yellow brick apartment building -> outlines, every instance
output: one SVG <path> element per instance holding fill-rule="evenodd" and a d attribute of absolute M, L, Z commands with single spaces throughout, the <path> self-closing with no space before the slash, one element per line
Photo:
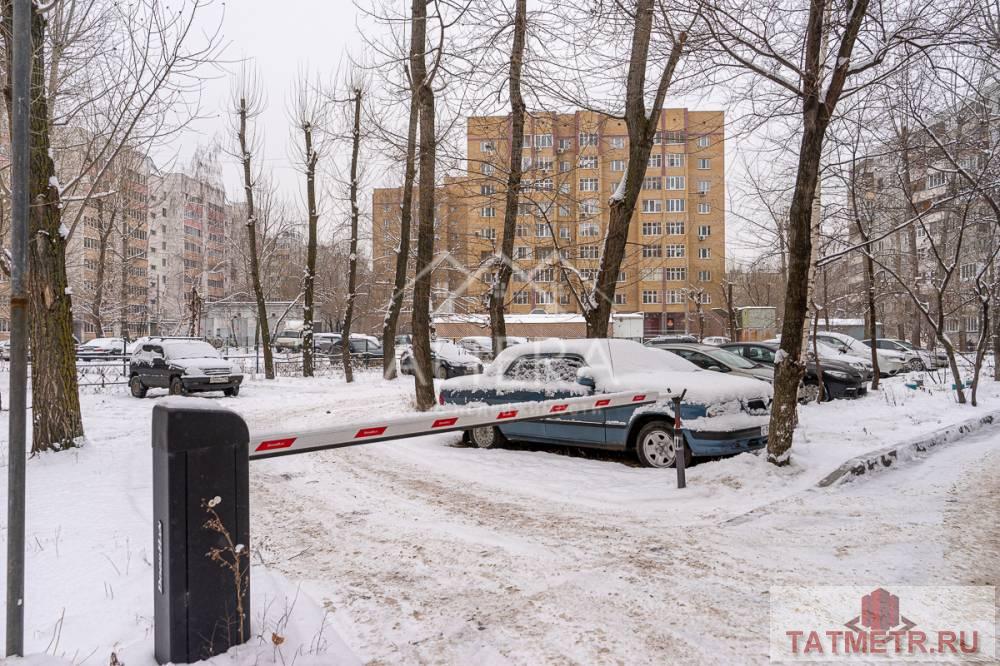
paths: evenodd
<path fill-rule="evenodd" d="M 724 113 L 666 108 L 661 117 L 630 230 L 627 249 L 614 298 L 614 312 L 644 314 L 644 335 L 683 331 L 717 333 L 724 329 L 724 319 L 712 310 L 724 307 L 725 233 L 725 160 Z M 582 296 L 593 286 L 609 218 L 607 203 L 628 169 L 628 137 L 624 121 L 585 110 L 568 114 L 536 113 L 527 117 L 522 161 L 523 173 L 513 257 L 515 272 L 508 294 L 508 313 L 579 313 Z M 432 308 L 445 312 L 484 313 L 485 294 L 492 280 L 501 239 L 511 130 L 508 116 L 468 118 L 467 125 L 467 174 L 446 180 L 436 193 L 435 269 Z M 398 240 L 401 189 L 377 189 L 373 194 L 373 257 L 379 301 L 386 302 L 391 286 Z"/>

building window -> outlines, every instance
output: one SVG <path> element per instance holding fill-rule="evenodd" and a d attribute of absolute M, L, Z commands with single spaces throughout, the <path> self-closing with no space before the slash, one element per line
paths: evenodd
<path fill-rule="evenodd" d="M 698 282 L 711 282 L 711 271 L 703 270 L 698 272 Z"/>
<path fill-rule="evenodd" d="M 559 205 L 558 210 L 558 215 L 562 217 L 567 217 L 571 215 L 571 210 L 569 206 L 563 205 Z"/>
<path fill-rule="evenodd" d="M 662 154 L 656 153 L 658 154 L 651 154 L 648 159 L 647 168 L 657 168 L 662 167 L 663 162 L 663 158 Z"/>
<path fill-rule="evenodd" d="M 483 218 L 492 218 L 496 217 L 496 208 L 491 206 L 481 208 L 480 216 Z"/>
<path fill-rule="evenodd" d="M 666 290 L 665 295 L 665 303 L 670 304 L 680 304 L 684 303 L 684 295 L 683 291 L 679 290 L 672 289 L 670 290 Z"/>
<path fill-rule="evenodd" d="M 536 303 L 544 305 L 545 304 L 550 304 L 554 303 L 553 293 L 549 291 L 537 291 L 536 294 Z"/>
<path fill-rule="evenodd" d="M 526 246 L 516 246 L 514 249 L 515 259 L 522 260 L 529 259 L 531 256 L 531 248 Z"/>
<path fill-rule="evenodd" d="M 978 317 L 974 316 L 965 316 L 964 319 L 964 325 L 965 331 L 971 333 L 978 332 L 979 328 L 979 321 Z"/>
<path fill-rule="evenodd" d="M 614 136 L 610 138 L 610 147 L 613 149 L 623 149 L 625 146 L 625 137 L 621 136 Z"/>
<path fill-rule="evenodd" d="M 662 246 L 658 244 L 645 244 L 642 249 L 642 258 L 658 258 L 663 256 L 662 250 Z"/>
<path fill-rule="evenodd" d="M 551 237 L 551 229 L 547 223 L 536 223 L 535 236 L 541 238 L 547 238 Z"/>
<path fill-rule="evenodd" d="M 681 144 L 685 143 L 685 135 L 684 131 L 668 131 L 661 133 L 663 134 L 662 141 L 666 144 Z"/>
<path fill-rule="evenodd" d="M 538 134 L 534 136 L 534 148 L 548 148 L 552 147 L 553 143 L 553 137 L 550 133 L 548 134 Z"/>
<path fill-rule="evenodd" d="M 520 238 L 529 236 L 529 228 L 527 225 L 517 224 L 515 230 L 515 237 Z"/>
<path fill-rule="evenodd" d="M 530 169 L 532 165 L 532 160 L 531 156 L 522 156 L 521 161 L 521 168 L 523 172 Z"/>
<path fill-rule="evenodd" d="M 480 142 L 480 151 L 486 153 L 491 153 L 495 152 L 495 145 L 493 141 L 485 140 Z"/>
<path fill-rule="evenodd" d="M 711 160 L 708 158 L 699 158 L 697 164 L 697 168 L 700 170 L 707 170 L 711 168 Z"/>
<path fill-rule="evenodd" d="M 666 222 L 666 235 L 683 235 L 685 232 L 685 224 L 682 222 Z"/>
<path fill-rule="evenodd" d="M 598 158 L 595 156 L 581 156 L 578 161 L 578 167 L 582 169 L 596 169 L 598 166 Z"/>
<path fill-rule="evenodd" d="M 586 215 L 594 215 L 598 213 L 598 205 L 597 200 L 593 199 L 588 199 L 580 202 L 580 212 Z"/>
<path fill-rule="evenodd" d="M 627 299 L 626 294 L 622 293 L 616 292 L 614 296 L 614 305 L 627 305 Z"/>
<path fill-rule="evenodd" d="M 710 294 L 706 292 L 702 292 L 697 294 L 695 300 L 700 303 L 704 305 L 711 304 L 712 299 Z"/>
<path fill-rule="evenodd" d="M 534 274 L 533 280 L 537 282 L 552 282 L 554 277 L 554 270 L 551 268 L 546 268 L 542 269 L 535 269 Z"/>
<path fill-rule="evenodd" d="M 975 263 L 968 263 L 960 266 L 960 280 L 970 280 L 975 278 L 978 273 L 979 266 Z"/>
<path fill-rule="evenodd" d="M 662 212 L 662 201 L 656 200 L 644 199 L 642 202 L 642 213 L 657 213 Z"/>
<path fill-rule="evenodd" d="M 598 191 L 598 178 L 581 178 L 579 181 L 579 187 L 580 191 L 590 192 L 594 192 Z"/>
<path fill-rule="evenodd" d="M 686 199 L 667 199 L 666 201 L 667 205 L 666 210 L 671 213 L 681 213 L 685 212 L 686 206 Z"/>
<path fill-rule="evenodd" d="M 579 133 L 579 143 L 580 147 L 592 146 L 596 146 L 599 144 L 598 133 Z"/>
<path fill-rule="evenodd" d="M 941 186 L 946 183 L 946 174 L 942 172 L 931 172 L 927 174 L 926 185 L 927 188 L 933 188 Z"/>
<path fill-rule="evenodd" d="M 686 180 L 684 176 L 667 176 L 667 185 L 666 189 L 671 190 L 684 190 L 686 186 Z"/>
<path fill-rule="evenodd" d="M 495 240 L 496 238 L 496 229 L 490 228 L 484 228 L 479 231 L 479 236 L 484 239 Z"/>
<path fill-rule="evenodd" d="M 678 168 L 684 166 L 684 153 L 667 153 L 667 166 L 671 168 Z"/>
<path fill-rule="evenodd" d="M 596 223 L 588 222 L 579 224 L 579 235 L 582 237 L 595 237 L 600 235 L 599 227 Z"/>
<path fill-rule="evenodd" d="M 553 187 L 553 182 L 552 178 L 547 177 L 537 180 L 534 187 L 536 191 L 552 191 Z"/>
<path fill-rule="evenodd" d="M 668 281 L 684 281 L 687 279 L 686 268 L 668 268 L 664 270 L 664 279 Z"/>
<path fill-rule="evenodd" d="M 573 145 L 572 142 L 572 138 L 560 138 L 558 141 L 558 149 L 561 151 L 568 150 L 572 149 Z"/>
<path fill-rule="evenodd" d="M 642 189 L 647 190 L 662 190 L 662 177 L 648 177 L 644 179 L 642 185 Z"/>
<path fill-rule="evenodd" d="M 484 163 L 480 165 L 480 170 L 481 174 L 488 176 L 493 175 L 494 171 L 494 167 L 492 164 Z"/>
<path fill-rule="evenodd" d="M 514 304 L 524 305 L 528 304 L 529 300 L 527 292 L 522 290 L 514 293 L 513 300 Z"/>
<path fill-rule="evenodd" d="M 495 185 L 491 184 L 482 184 L 480 190 L 481 188 L 481 195 L 487 196 L 495 194 L 496 190 Z"/>
<path fill-rule="evenodd" d="M 595 245 L 585 245 L 580 247 L 580 259 L 599 259 L 599 247 Z"/>
<path fill-rule="evenodd" d="M 710 248 L 706 247 L 698 248 L 698 259 L 710 259 L 711 255 Z"/>
<path fill-rule="evenodd" d="M 710 143 L 710 137 L 706 135 L 698 137 L 697 145 L 701 148 L 705 148 L 709 147 Z"/>
<path fill-rule="evenodd" d="M 642 304 L 659 304 L 659 291 L 655 290 L 642 290 Z"/>
<path fill-rule="evenodd" d="M 561 226 L 559 229 L 559 235 L 560 239 L 568 240 L 571 239 L 571 231 L 569 227 Z"/>
<path fill-rule="evenodd" d="M 561 259 L 570 260 L 574 258 L 573 248 L 559 248 L 559 255 Z"/>
<path fill-rule="evenodd" d="M 662 226 L 660 222 L 643 222 L 641 230 L 643 236 L 657 236 L 662 234 Z"/>
<path fill-rule="evenodd" d="M 571 165 L 569 161 L 559 161 L 559 173 L 565 173 L 571 171 Z"/>
<path fill-rule="evenodd" d="M 553 166 L 553 159 L 551 158 L 540 157 L 537 162 L 537 169 L 543 171 L 551 171 Z"/>
<path fill-rule="evenodd" d="M 697 192 L 704 194 L 709 192 L 711 185 L 710 181 L 704 180 L 698 180 Z"/>
<path fill-rule="evenodd" d="M 680 258 L 684 257 L 685 253 L 685 245 L 681 244 L 668 244 L 666 247 L 666 256 L 669 258 Z"/>
<path fill-rule="evenodd" d="M 548 260 L 552 256 L 553 252 L 553 248 L 536 248 L 536 255 L 539 260 Z"/>
<path fill-rule="evenodd" d="M 711 234 L 711 225 L 699 225 L 698 230 L 698 236 L 701 238 L 708 238 Z"/>
<path fill-rule="evenodd" d="M 711 207 L 710 203 L 704 202 L 700 202 L 698 205 L 698 214 L 709 214 L 711 211 Z"/>

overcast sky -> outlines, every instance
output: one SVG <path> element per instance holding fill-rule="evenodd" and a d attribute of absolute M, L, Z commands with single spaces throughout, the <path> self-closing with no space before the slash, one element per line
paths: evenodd
<path fill-rule="evenodd" d="M 298 204 L 302 199 L 303 182 L 292 162 L 289 147 L 290 124 L 287 113 L 289 96 L 298 73 L 305 69 L 324 80 L 331 80 L 340 65 L 346 65 L 347 54 L 362 55 L 366 46 L 360 32 L 384 30 L 359 13 L 351 0 L 229 0 L 204 17 L 205 30 L 213 28 L 221 15 L 229 72 L 239 71 L 238 61 L 245 58 L 253 62 L 258 69 L 267 100 L 267 107 L 259 122 L 264 138 L 263 162 L 264 172 L 274 179 L 284 197 Z M 204 81 L 202 104 L 206 116 L 175 148 L 178 167 L 185 166 L 198 146 L 220 145 L 226 150 L 232 143 L 230 103 L 231 74 L 221 73 Z M 225 183 L 231 198 L 241 199 L 242 177 L 239 164 L 231 156 L 223 154 L 220 158 Z M 753 254 L 741 246 L 740 231 L 743 225 L 732 214 L 727 219 L 728 253 L 744 260 Z M 727 178 L 729 191 L 742 177 L 742 160 L 736 160 L 737 141 L 730 134 L 727 144 Z M 724 104 L 715 102 L 710 91 L 705 98 L 688 102 L 692 108 L 725 108 Z M 683 105 L 684 100 L 668 100 L 667 106 Z M 157 157 L 160 166 L 169 159 Z"/>

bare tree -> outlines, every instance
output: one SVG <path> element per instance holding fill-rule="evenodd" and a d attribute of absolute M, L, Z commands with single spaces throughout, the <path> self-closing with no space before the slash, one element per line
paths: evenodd
<path fill-rule="evenodd" d="M 341 342 L 342 359 L 347 383 L 353 381 L 350 338 L 357 292 L 359 217 L 360 217 L 358 201 L 359 157 L 361 142 L 362 105 L 364 93 L 364 87 L 358 78 L 349 83 L 350 96 L 348 100 L 352 105 L 351 154 L 349 192 L 350 214 L 350 231 L 348 265 L 348 287 Z"/>
<path fill-rule="evenodd" d="M 260 269 L 261 257 L 258 247 L 257 211 L 254 198 L 256 179 L 252 161 L 260 145 L 253 131 L 252 124 L 263 111 L 263 99 L 257 74 L 244 69 L 234 87 L 233 100 L 236 136 L 243 175 L 246 221 L 245 225 L 248 248 L 249 268 L 252 290 L 256 301 L 259 333 L 265 362 L 265 377 L 272 380 L 275 376 L 265 294 L 262 286 Z"/>

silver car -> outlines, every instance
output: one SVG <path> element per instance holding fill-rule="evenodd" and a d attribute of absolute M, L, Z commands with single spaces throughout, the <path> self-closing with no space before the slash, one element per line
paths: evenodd
<path fill-rule="evenodd" d="M 756 363 L 739 355 L 712 345 L 696 343 L 646 343 L 649 346 L 671 352 L 689 361 L 700 368 L 725 373 L 761 380 L 770 383 L 774 382 L 774 368 Z"/>

